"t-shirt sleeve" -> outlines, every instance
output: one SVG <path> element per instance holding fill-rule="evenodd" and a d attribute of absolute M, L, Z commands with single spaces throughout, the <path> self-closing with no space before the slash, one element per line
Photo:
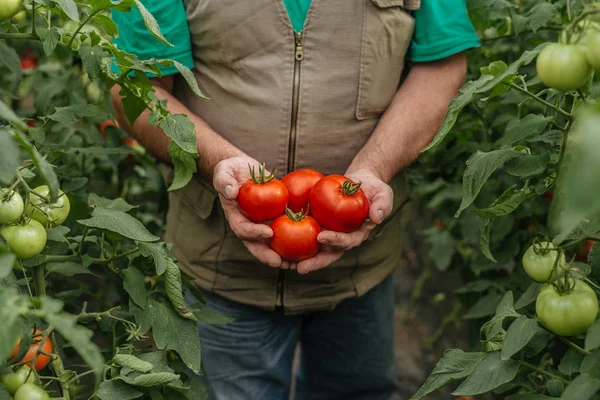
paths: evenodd
<path fill-rule="evenodd" d="M 469 18 L 466 4 L 466 0 L 422 0 L 421 8 L 414 13 L 415 21 L 415 28 L 409 54 L 409 59 L 414 62 L 425 62 L 438 60 L 471 48 L 479 47 L 480 41 Z"/>
<path fill-rule="evenodd" d="M 193 67 L 193 61 L 190 34 L 183 0 L 144 0 L 143 4 L 156 19 L 163 35 L 173 46 L 169 46 L 154 38 L 145 26 L 139 10 L 133 6 L 130 12 L 113 11 L 112 17 L 119 29 L 119 36 L 113 40 L 120 49 L 136 55 L 141 61 L 153 58 L 174 60 L 189 68 Z M 163 75 L 175 74 L 179 72 L 174 65 L 167 67 L 159 65 Z M 117 67 L 113 64 L 113 70 L 117 72 Z"/>

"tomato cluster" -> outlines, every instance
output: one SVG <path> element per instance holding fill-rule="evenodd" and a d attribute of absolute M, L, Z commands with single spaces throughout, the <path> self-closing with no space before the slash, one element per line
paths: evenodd
<path fill-rule="evenodd" d="M 574 336 L 585 332 L 595 323 L 599 310 L 599 303 L 595 292 L 586 282 L 569 277 L 569 267 L 566 262 L 566 258 L 563 251 L 548 242 L 535 243 L 526 250 L 522 260 L 524 270 L 536 282 L 545 283 L 536 300 L 536 314 L 541 324 L 553 333 L 563 336 Z"/>
<path fill-rule="evenodd" d="M 367 218 L 369 210 L 368 199 L 360 187 L 361 185 L 341 175 L 333 175 L 325 176 L 320 172 L 310 169 L 304 169 L 291 172 L 281 180 L 276 179 L 274 173 L 266 175 L 264 166 L 259 166 L 258 177 L 254 168 L 250 167 L 251 178 L 240 187 L 238 198 L 239 210 L 249 219 L 258 223 L 267 223 L 272 220 L 270 225 L 273 231 L 273 236 L 270 241 L 271 248 L 287 261 L 298 262 L 314 256 L 319 250 L 318 234 L 324 229 L 347 233 L 356 231 Z"/>
<path fill-rule="evenodd" d="M 50 201 L 50 190 L 48 186 L 42 185 L 32 190 L 28 188 L 28 199 L 26 208 L 22 197 L 16 190 L 5 188 L 0 188 L 0 234 L 4 239 L 12 252 L 20 259 L 28 259 L 34 257 L 42 252 L 46 246 L 47 239 L 46 228 L 62 224 L 68 216 L 70 211 L 70 200 L 60 189 L 56 201 Z"/>
<path fill-rule="evenodd" d="M 590 78 L 592 69 L 600 70 L 600 24 L 592 21 L 582 20 L 572 30 L 564 32 L 561 38 L 562 43 L 553 43 L 544 48 L 537 57 L 536 68 L 538 76 L 543 83 L 550 87 L 563 91 L 569 91 L 578 89 L 584 86 Z"/>

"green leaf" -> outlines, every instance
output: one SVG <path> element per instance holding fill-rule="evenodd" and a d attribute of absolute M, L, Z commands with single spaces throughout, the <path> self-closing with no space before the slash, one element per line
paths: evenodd
<path fill-rule="evenodd" d="M 183 77 L 194 94 L 199 97 L 205 99 L 210 99 L 204 95 L 201 91 L 199 87 L 195 76 L 191 70 L 187 67 L 176 61 L 173 61 L 173 63 L 179 72 Z"/>
<path fill-rule="evenodd" d="M 501 166 L 507 161 L 515 157 L 519 153 L 505 146 L 504 148 L 486 153 L 479 151 L 471 156 L 466 163 L 467 167 L 464 173 L 462 190 L 463 196 L 461 204 L 455 215 L 457 217 L 468 207 L 472 204 L 483 186 L 490 176 Z"/>
<path fill-rule="evenodd" d="M 487 81 L 483 86 L 478 89 L 480 93 L 486 92 L 494 87 L 499 84 L 503 84 L 504 81 L 511 76 L 517 74 L 520 68 L 531 63 L 537 56 L 541 51 L 547 44 L 547 42 L 536 47 L 535 49 L 524 52 L 519 59 L 509 65 L 507 69 L 497 75 L 491 80 Z"/>
<path fill-rule="evenodd" d="M 133 381 L 134 385 L 144 387 L 148 387 L 160 385 L 165 385 L 169 383 L 173 382 L 179 379 L 181 375 L 165 372 L 155 373 L 137 376 Z"/>
<path fill-rule="evenodd" d="M 458 289 L 454 290 L 454 293 L 460 294 L 471 293 L 481 293 L 486 291 L 495 285 L 495 283 L 491 281 L 487 280 L 476 280 L 467 283 L 462 287 Z"/>
<path fill-rule="evenodd" d="M 552 156 L 550 152 L 543 153 L 545 154 L 537 155 L 521 154 L 510 160 L 504 165 L 503 170 L 508 174 L 525 179 L 539 175 L 545 172 L 551 161 Z"/>
<path fill-rule="evenodd" d="M 474 210 L 480 217 L 488 219 L 510 214 L 524 201 L 529 198 L 535 196 L 534 190 L 528 187 L 512 192 L 507 198 L 502 199 L 502 202 L 496 203 L 487 208 Z"/>
<path fill-rule="evenodd" d="M 20 58 L 17 52 L 14 48 L 9 46 L 2 40 L 0 40 L 0 54 L 2 54 L 2 57 L 0 57 L 0 65 L 4 65 L 13 75 L 13 78 L 16 83 L 20 82 L 22 77 L 22 73 L 20 61 Z"/>
<path fill-rule="evenodd" d="M 502 385 L 511 381 L 516 377 L 519 369 L 519 363 L 515 360 L 501 360 L 499 352 L 494 352 L 488 354 L 477 366 L 474 370 L 452 395 L 459 396 L 478 395 L 495 389 Z"/>
<path fill-rule="evenodd" d="M 123 271 L 124 277 L 123 283 L 125 291 L 129 294 L 130 298 L 134 301 L 134 303 L 143 309 L 145 309 L 148 297 L 145 286 L 144 275 L 136 268 L 131 266 Z"/>
<path fill-rule="evenodd" d="M 15 255 L 11 253 L 0 253 L 0 279 L 3 279 L 2 280 L 6 278 L 12 273 L 13 265 L 16 259 Z"/>
<path fill-rule="evenodd" d="M 423 385 L 409 400 L 418 400 L 442 387 L 447 385 L 452 382 L 462 379 L 470 375 L 478 364 L 484 359 L 486 353 L 467 353 L 461 350 L 455 349 L 445 351 L 443 358 L 437 364 L 431 374 Z"/>
<path fill-rule="evenodd" d="M 569 348 L 561 360 L 558 369 L 561 373 L 567 376 L 580 372 L 580 367 L 583 359 L 583 355 L 578 351 L 572 348 Z"/>
<path fill-rule="evenodd" d="M 494 220 L 492 219 L 482 219 L 480 226 L 480 246 L 482 253 L 486 258 L 495 263 L 497 262 L 492 253 L 490 247 L 490 242 L 491 232 Z"/>
<path fill-rule="evenodd" d="M 10 108 L 0 99 L 0 119 L 4 119 L 16 127 L 21 130 L 27 130 L 27 126 L 23 120 Z"/>
<path fill-rule="evenodd" d="M 198 303 L 199 304 L 192 305 L 190 308 L 197 320 L 204 323 L 214 325 L 225 325 L 233 322 L 235 318 L 227 315 L 221 314 L 202 305 Z"/>
<path fill-rule="evenodd" d="M 476 81 L 469 81 L 461 88 L 459 93 L 449 104 L 447 113 L 438 132 L 430 144 L 421 150 L 422 153 L 432 149 L 442 142 L 445 137 L 451 130 L 455 124 L 460 113 L 466 105 L 473 101 L 474 97 L 487 82 L 491 81 L 493 77 L 489 75 L 483 75 Z"/>
<path fill-rule="evenodd" d="M 4 305 L 0 309 L 0 318 L 2 322 L 0 325 L 0 360 L 6 360 L 11 353 L 15 343 L 23 331 L 24 321 L 16 310 L 23 306 L 21 303 L 21 298 L 16 290 L 8 289 L 0 289 L 0 304 Z M 27 310 L 26 306 L 23 310 Z"/>
<path fill-rule="evenodd" d="M 585 350 L 590 351 L 600 348 L 600 320 L 597 320 L 589 329 L 586 335 L 585 340 Z"/>
<path fill-rule="evenodd" d="M 524 348 L 535 335 L 539 328 L 536 319 L 531 319 L 524 315 L 521 315 L 511 324 L 507 331 L 503 346 L 501 352 L 501 360 L 508 360 Z"/>
<path fill-rule="evenodd" d="M 93 335 L 92 331 L 78 324 L 76 316 L 61 312 L 63 306 L 62 302 L 46 297 L 41 297 L 42 310 L 45 314 L 46 321 L 54 326 L 57 332 L 73 347 L 86 363 L 95 373 L 97 379 L 99 379 L 104 369 L 104 360 L 98 346 L 91 340 Z"/>
<path fill-rule="evenodd" d="M 110 381 L 105 381 L 100 384 L 99 389 L 96 395 L 100 400 L 129 400 L 139 398 L 144 394 L 135 389 L 123 383 L 112 380 L 108 380 Z"/>
<path fill-rule="evenodd" d="M 151 304 L 153 308 L 155 317 L 152 327 L 153 337 L 158 348 L 162 350 L 173 350 L 177 352 L 185 363 L 194 373 L 199 374 L 201 360 L 199 335 L 194 321 L 183 319 L 178 316 L 169 304 L 161 303 L 151 300 Z"/>
<path fill-rule="evenodd" d="M 88 74 L 90 79 L 94 80 L 101 74 L 102 70 L 103 63 L 103 59 L 109 56 L 109 53 L 105 52 L 101 47 L 97 46 L 91 47 L 85 44 L 79 47 L 79 53 L 82 59 L 83 66 Z"/>
<path fill-rule="evenodd" d="M 99 196 L 93 193 L 88 196 L 88 205 L 91 207 L 98 207 L 117 210 L 122 212 L 126 212 L 139 207 L 131 205 L 121 198 L 111 199 Z"/>
<path fill-rule="evenodd" d="M 2 157 L 0 157 L 0 183 L 7 185 L 15 178 L 16 170 L 20 165 L 20 159 L 19 148 L 13 137 L 12 137 L 7 129 L 0 128 L 0 147 L 2 150 Z"/>
<path fill-rule="evenodd" d="M 188 153 L 197 154 L 195 129 L 193 123 L 183 114 L 170 114 L 159 120 L 159 127 L 162 128 L 167 136 L 173 139 L 182 150 Z"/>
<path fill-rule="evenodd" d="M 120 92 L 122 102 L 125 114 L 130 124 L 133 125 L 137 119 L 147 107 L 145 102 L 131 93 L 123 89 Z"/>
<path fill-rule="evenodd" d="M 151 363 L 142 360 L 135 356 L 126 354 L 116 354 L 111 361 L 111 362 L 121 367 L 125 367 L 144 373 L 146 373 L 152 370 L 153 366 Z"/>
<path fill-rule="evenodd" d="M 152 303 L 148 303 L 146 308 L 142 309 L 139 307 L 130 299 L 129 304 L 129 311 L 134 317 L 139 329 L 140 333 L 144 334 L 150 330 L 155 318 L 154 311 Z"/>
<path fill-rule="evenodd" d="M 94 274 L 87 268 L 82 266 L 81 264 L 73 262 L 55 262 L 47 264 L 46 269 L 47 273 L 57 273 L 64 276 L 71 277 L 76 275 L 89 274 Z"/>
<path fill-rule="evenodd" d="M 60 40 L 60 34 L 54 29 L 50 29 L 39 32 L 42 40 L 43 49 L 46 56 L 51 56 L 54 51 Z"/>
<path fill-rule="evenodd" d="M 527 306 L 535 301 L 543 285 L 534 281 L 526 290 L 523 294 L 517 301 L 513 307 L 517 310 Z"/>
<path fill-rule="evenodd" d="M 525 140 L 528 142 L 540 142 L 552 145 L 557 147 L 562 142 L 563 136 L 563 132 L 559 130 L 551 130 L 539 136 L 534 137 L 530 137 Z"/>
<path fill-rule="evenodd" d="M 540 2 L 532 7 L 527 14 L 527 24 L 528 28 L 535 32 L 541 28 L 546 26 L 550 24 L 555 21 L 558 13 L 557 5 L 545 2 Z"/>
<path fill-rule="evenodd" d="M 169 266 L 169 264 L 173 262 L 171 257 L 166 248 L 164 243 L 148 243 L 140 242 L 138 244 L 139 250 L 142 256 L 146 257 L 150 257 L 153 259 L 156 270 L 157 275 L 162 275 L 166 271 Z"/>
<path fill-rule="evenodd" d="M 48 116 L 49 119 L 67 125 L 75 125 L 80 119 L 84 118 L 97 117 L 101 119 L 109 119 L 110 115 L 104 110 L 97 105 L 89 104 L 78 104 L 65 107 L 55 107 L 55 113 Z"/>
<path fill-rule="evenodd" d="M 84 220 L 78 220 L 79 223 L 87 227 L 102 229 L 117 233 L 127 238 L 142 242 L 151 242 L 159 240 L 159 237 L 155 236 L 148 231 L 141 222 L 134 218 L 130 215 L 121 211 L 104 208 L 95 208 L 92 214 L 92 218 Z"/>
<path fill-rule="evenodd" d="M 173 141 L 171 141 L 168 146 L 168 150 L 174 166 L 174 175 L 173 180 L 168 190 L 171 191 L 177 190 L 186 186 L 192 178 L 194 173 L 197 171 L 197 166 L 196 161 L 193 155 L 187 152 L 186 152 Z"/>
<path fill-rule="evenodd" d="M 51 199 L 56 199 L 58 194 L 59 184 L 58 178 L 54 170 L 54 167 L 49 163 L 27 139 L 21 132 L 17 132 L 15 138 L 24 149 L 28 152 L 39 174 L 49 187 L 50 189 L 50 195 Z"/>
<path fill-rule="evenodd" d="M 526 139 L 533 136 L 538 136 L 545 131 L 547 126 L 553 118 L 548 116 L 533 114 L 528 114 L 522 119 L 512 119 L 507 125 L 504 136 L 500 138 L 499 143 L 505 145 L 511 145 L 515 143 Z"/>
<path fill-rule="evenodd" d="M 185 303 L 182 291 L 182 287 L 181 274 L 178 266 L 169 258 L 167 261 L 167 267 L 165 273 L 165 287 L 167 295 L 174 308 L 181 317 L 192 320 L 196 320 L 195 316 L 192 313 L 187 307 Z"/>
<path fill-rule="evenodd" d="M 479 298 L 477 302 L 472 306 L 464 316 L 465 319 L 475 319 L 493 315 L 502 297 L 501 295 L 495 292 L 491 292 L 486 295 Z"/>
<path fill-rule="evenodd" d="M 597 350 L 584 357 L 581 363 L 581 367 L 580 369 L 582 374 L 588 374 L 595 378 L 600 378 L 600 350 Z M 580 359 L 581 361 L 581 355 L 579 352 Z"/>
<path fill-rule="evenodd" d="M 99 24 L 102 28 L 105 33 L 112 37 L 118 37 L 119 32 L 118 27 L 113 21 L 113 20 L 102 14 L 97 14 L 93 17 L 93 21 Z"/>
<path fill-rule="evenodd" d="M 51 0 L 56 3 L 63 12 L 71 19 L 76 22 L 80 22 L 78 9 L 76 4 L 75 4 L 74 0 Z"/>
<path fill-rule="evenodd" d="M 442 231 L 437 231 L 425 239 L 430 246 L 429 255 L 436 265 L 437 268 L 441 271 L 445 271 L 450 265 L 453 256 L 455 252 L 455 241 L 449 231 L 446 230 Z"/>
<path fill-rule="evenodd" d="M 508 396 L 505 400 L 552 400 L 557 398 L 536 394 L 527 393 L 529 394 L 517 394 Z"/>
<path fill-rule="evenodd" d="M 587 400 L 591 398 L 600 388 L 600 379 L 594 378 L 588 374 L 581 374 L 574 379 L 567 387 L 563 393 L 560 399 L 563 400 Z"/>
<path fill-rule="evenodd" d="M 159 25 L 155 18 L 145 7 L 140 0 L 134 0 L 136 5 L 139 10 L 143 20 L 146 27 L 154 37 L 163 43 L 169 46 L 174 46 L 166 40 L 160 31 Z"/>
<path fill-rule="evenodd" d="M 554 378 L 551 378 L 547 383 L 547 389 L 550 395 L 555 396 L 560 396 L 563 392 L 565 388 L 565 386 L 563 382 L 558 379 Z"/>

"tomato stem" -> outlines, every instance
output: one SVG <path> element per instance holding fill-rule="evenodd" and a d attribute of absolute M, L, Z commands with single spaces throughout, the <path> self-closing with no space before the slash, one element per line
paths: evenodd
<path fill-rule="evenodd" d="M 536 366 L 524 361 L 520 360 L 519 359 L 518 363 L 523 366 L 533 370 L 549 377 L 552 378 L 556 379 L 562 382 L 566 385 L 572 383 L 568 380 L 552 373 L 544 370 Z"/>
<path fill-rule="evenodd" d="M 251 178 L 255 183 L 260 184 L 266 183 L 270 181 L 275 178 L 276 170 L 274 170 L 267 176 L 265 176 L 266 171 L 265 164 L 259 165 L 258 168 L 258 178 L 256 175 L 255 166 L 248 164 Z"/>
<path fill-rule="evenodd" d="M 591 353 L 590 352 L 582 348 L 573 342 L 564 337 L 560 336 L 557 338 L 562 341 L 564 343 L 578 352 L 584 355 L 588 355 Z"/>
<path fill-rule="evenodd" d="M 306 212 L 302 210 L 298 211 L 300 212 L 294 213 L 291 209 L 287 208 L 286 209 L 286 214 L 290 220 L 298 222 L 302 220 L 308 213 L 308 208 Z"/>
<path fill-rule="evenodd" d="M 360 182 L 356 183 L 350 180 L 348 180 L 343 183 L 342 188 L 342 192 L 344 195 L 351 196 L 355 194 L 360 190 L 362 183 L 363 182 Z"/>
<path fill-rule="evenodd" d="M 569 120 L 570 120 L 574 117 L 571 114 L 561 108 L 554 105 L 548 102 L 537 95 L 522 87 L 511 82 L 505 84 L 523 93 L 525 93 L 533 99 L 537 101 L 561 115 Z"/>

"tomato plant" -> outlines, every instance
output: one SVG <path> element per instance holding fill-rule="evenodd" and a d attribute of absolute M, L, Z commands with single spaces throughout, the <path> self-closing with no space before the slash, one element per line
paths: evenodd
<path fill-rule="evenodd" d="M 287 187 L 289 194 L 288 208 L 295 213 L 303 211 L 310 211 L 308 206 L 309 202 L 310 193 L 313 187 L 324 175 L 318 171 L 310 169 L 304 169 L 291 172 L 282 178 L 282 183 Z"/>
<path fill-rule="evenodd" d="M 565 91 L 575 90 L 582 87 L 588 79 L 590 74 L 590 67 L 587 61 L 586 54 L 578 46 L 554 43 L 550 44 L 541 51 L 537 59 L 536 68 L 540 80 L 548 86 L 552 88 Z"/>
<path fill-rule="evenodd" d="M 31 370 L 27 365 L 19 367 L 16 371 L 4 375 L 0 375 L 0 381 L 10 395 L 14 395 L 17 390 L 25 383 L 35 383 L 35 375 L 31 371 Z"/>
<path fill-rule="evenodd" d="M 559 273 L 565 270 L 566 264 L 566 256 L 556 248 L 553 247 L 551 243 L 544 242 L 534 244 L 527 249 L 524 254 L 522 259 L 522 263 L 526 273 L 536 282 L 546 282 L 552 277 L 555 264 L 556 262 Z"/>
<path fill-rule="evenodd" d="M 586 49 L 586 53 L 588 61 L 592 67 L 596 70 L 600 70 L 600 30 L 593 32 L 589 34 L 585 41 Z"/>
<path fill-rule="evenodd" d="M 28 211 L 32 218 L 36 220 L 45 226 L 51 226 L 49 227 L 60 225 L 65 221 L 69 214 L 70 210 L 70 202 L 65 193 L 59 190 L 58 192 L 56 201 L 52 201 L 49 199 L 50 193 L 50 189 L 46 184 L 33 189 L 29 204 Z"/>
<path fill-rule="evenodd" d="M 288 208 L 285 215 L 281 215 L 270 224 L 273 231 L 273 236 L 269 242 L 271 248 L 282 257 L 283 260 L 298 262 L 309 258 L 315 255 L 319 249 L 319 243 L 316 238 L 321 231 L 320 226 L 316 220 L 302 211 L 295 213 Z"/>
<path fill-rule="evenodd" d="M 598 299 L 596 294 L 592 288 L 584 282 L 577 280 L 568 281 L 569 286 L 563 294 L 552 285 L 547 285 L 541 290 L 536 300 L 536 314 L 542 324 L 553 333 L 564 336 L 573 336 L 585 332 L 593 325 L 597 318 L 598 314 Z"/>
<path fill-rule="evenodd" d="M 356 183 L 341 175 L 330 175 L 316 182 L 311 192 L 309 204 L 311 212 L 315 219 L 326 229 L 339 232 L 352 232 L 357 230 L 367 218 L 369 210 L 369 204 L 366 196 L 360 187 L 360 183 Z"/>
<path fill-rule="evenodd" d="M 20 195 L 13 190 L 5 189 L 0 189 L 0 223 L 7 223 L 15 221 L 23 214 L 24 208 L 24 204 L 22 199 Z"/>
<path fill-rule="evenodd" d="M 14 396 L 14 400 L 50 400 L 50 395 L 41 388 L 31 383 L 25 383 L 18 389 Z"/>
<path fill-rule="evenodd" d="M 259 166 L 258 173 L 258 177 L 255 173 L 255 168 L 249 165 L 251 178 L 240 187 L 237 201 L 241 212 L 249 219 L 255 222 L 265 222 L 273 220 L 285 212 L 289 197 L 288 191 L 286 187 L 281 181 L 276 178 L 273 172 L 266 176 L 265 166 Z"/>

